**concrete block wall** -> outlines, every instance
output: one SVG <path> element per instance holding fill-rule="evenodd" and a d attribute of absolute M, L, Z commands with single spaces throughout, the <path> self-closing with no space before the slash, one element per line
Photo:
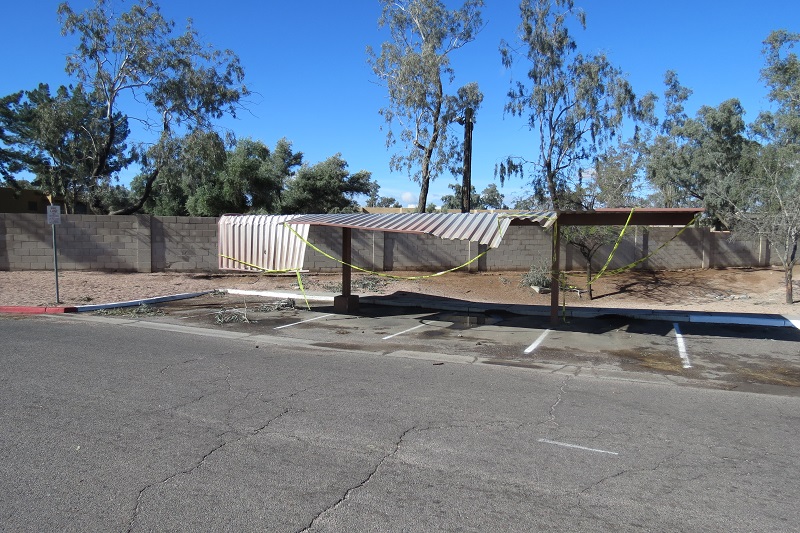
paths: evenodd
<path fill-rule="evenodd" d="M 384 252 L 384 232 L 353 230 L 351 236 L 352 265 L 362 268 L 377 271 L 383 270 Z M 342 228 L 322 226 L 310 226 L 309 231 L 308 242 L 328 255 L 340 260 L 342 256 Z M 305 254 L 304 269 L 314 272 L 341 272 L 341 263 L 324 255 L 308 245 Z"/>
<path fill-rule="evenodd" d="M 613 242 L 602 246 L 596 251 L 592 258 L 592 271 L 597 272 L 605 265 L 611 254 L 611 259 L 607 267 L 608 271 L 630 266 L 643 258 L 653 249 L 650 244 L 650 228 L 639 226 L 632 226 L 627 228 L 616 250 L 614 250 L 616 239 L 622 228 L 617 226 L 613 232 Z M 578 247 L 567 242 L 562 237 L 562 265 L 564 270 L 577 271 L 586 269 L 586 260 Z M 670 238 L 678 232 L 680 228 L 660 228 L 667 230 L 666 240 Z M 647 266 L 649 262 L 645 261 L 637 264 L 634 268 L 642 269 L 653 268 Z"/>
<path fill-rule="evenodd" d="M 765 239 L 758 241 L 731 241 L 729 232 L 713 232 L 706 228 L 688 228 L 679 237 L 673 238 L 681 229 L 677 227 L 634 227 L 629 228 L 614 255 L 608 268 L 611 270 L 629 265 L 654 252 L 647 260 L 638 264 L 635 268 L 647 270 L 688 269 L 766 266 L 777 263 L 771 261 L 770 247 Z M 562 247 L 564 270 L 585 270 L 585 260 L 576 247 L 568 245 Z M 596 271 L 603 266 L 613 248 L 613 243 L 600 248 L 593 258 L 593 270 Z M 658 252 L 654 251 L 671 239 L 673 240 Z"/>
<path fill-rule="evenodd" d="M 443 239 L 427 235 L 420 235 L 386 232 L 384 236 L 385 242 L 384 269 L 388 271 L 407 271 L 414 270 L 435 272 L 463 265 L 476 256 L 483 250 L 478 244 L 465 241 Z M 467 270 L 478 271 L 477 261 L 464 268 Z"/>
<path fill-rule="evenodd" d="M 218 252 L 217 219 L 213 217 L 175 217 L 171 216 L 161 217 L 150 217 L 151 243 L 151 271 L 169 271 L 202 272 L 216 271 L 218 267 Z"/>
<path fill-rule="evenodd" d="M 528 271 L 532 264 L 551 261 L 551 253 L 552 233 L 537 226 L 510 226 L 505 233 L 500 247 L 490 250 L 486 256 L 486 271 L 504 271 L 511 270 Z"/>
<path fill-rule="evenodd" d="M 46 224 L 46 216 L 39 214 L 0 214 L 0 269 L 7 270 L 40 270 L 53 268 L 52 234 L 50 226 Z"/>
<path fill-rule="evenodd" d="M 56 234 L 59 268 L 67 270 L 104 270 L 137 271 L 140 245 L 149 247 L 149 228 L 145 227 L 143 234 L 138 217 L 107 217 L 91 215 L 62 215 L 60 224 L 56 225 Z M 54 268 L 52 226 L 46 223 L 46 216 L 39 214 L 0 214 L 4 221 L 6 240 L 5 253 L 0 253 L 0 268 L 11 270 L 42 270 Z"/>
<path fill-rule="evenodd" d="M 217 267 L 217 231 L 215 218 L 153 217 L 146 215 L 121 216 L 79 215 L 62 215 L 60 224 L 56 226 L 59 268 L 66 270 L 130 271 L 141 272 L 164 271 L 215 271 Z M 52 228 L 42 214 L 0 214 L 0 270 L 53 270 Z"/>
<path fill-rule="evenodd" d="M 730 232 L 709 232 L 706 236 L 706 249 L 708 256 L 706 268 L 725 267 L 737 267 L 766 266 L 770 264 L 770 248 L 765 238 L 757 241 L 744 241 L 732 240 Z"/>
<path fill-rule="evenodd" d="M 412 270 L 437 271 L 462 265 L 485 249 L 472 242 L 444 240 L 426 235 L 417 235 L 397 233 L 353 230 L 351 239 L 352 257 L 352 265 L 372 271 L 407 271 Z M 320 250 L 337 259 L 342 258 L 342 229 L 323 226 L 311 226 L 308 241 Z M 337 272 L 341 270 L 341 264 L 309 246 L 306 251 L 304 269 L 315 272 Z M 479 267 L 479 261 L 476 261 L 468 267 L 476 271 Z"/>
<path fill-rule="evenodd" d="M 673 240 L 667 245 L 648 259 L 641 267 L 645 269 L 656 270 L 681 269 L 693 269 L 703 268 L 705 255 L 704 251 L 705 237 L 710 232 L 705 228 L 689 228 L 677 237 L 673 238 L 680 228 L 654 227 L 648 231 L 648 237 L 643 246 L 642 253 L 646 255 L 656 250 L 667 241 Z"/>
<path fill-rule="evenodd" d="M 185 217 L 62 215 L 62 223 L 57 228 L 60 268 L 66 270 L 134 271 L 143 272 L 170 271 L 217 272 L 217 227 L 215 218 Z M 443 240 L 432 236 L 353 230 L 352 235 L 353 264 L 366 269 L 380 271 L 438 271 L 462 265 L 486 249 L 482 246 L 464 241 Z M 728 233 L 712 232 L 705 228 L 689 228 L 667 246 L 637 268 L 645 269 L 715 268 L 778 265 L 778 254 L 771 251 L 766 241 L 731 241 Z M 44 214 L 0 213 L 0 270 L 48 270 L 53 268 L 52 230 Z M 513 226 L 508 229 L 501 245 L 467 267 L 470 271 L 527 270 L 537 261 L 549 261 L 552 233 L 537 226 Z M 611 269 L 627 265 L 643 257 L 673 237 L 681 229 L 667 227 L 629 228 L 610 265 Z M 309 229 L 309 241 L 333 257 L 342 258 L 342 228 L 316 226 Z M 308 247 L 304 267 L 313 272 L 337 272 L 342 269 L 340 263 Z M 575 248 L 561 241 L 561 265 L 566 270 L 585 270 L 585 260 Z M 598 270 L 606 260 L 613 245 L 607 245 L 595 255 L 593 270 Z"/>

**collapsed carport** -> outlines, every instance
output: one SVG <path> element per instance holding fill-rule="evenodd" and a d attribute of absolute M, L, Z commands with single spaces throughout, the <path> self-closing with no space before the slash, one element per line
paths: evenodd
<path fill-rule="evenodd" d="M 552 259 L 551 276 L 551 322 L 556 325 L 558 318 L 560 255 L 560 227 L 565 226 L 637 225 L 654 226 L 684 226 L 692 222 L 703 209 L 697 208 L 661 209 L 656 208 L 622 209 L 600 209 L 588 211 L 544 211 L 525 213 L 423 213 L 401 214 L 322 214 L 297 216 L 285 223 L 292 225 L 312 225 L 338 227 L 342 228 L 342 294 L 335 297 L 334 308 L 337 312 L 352 313 L 358 311 L 358 295 L 353 295 L 351 290 L 352 258 L 352 229 L 430 235 L 445 239 L 468 240 L 490 248 L 498 248 L 509 225 L 536 225 L 553 230 L 551 254 Z"/>

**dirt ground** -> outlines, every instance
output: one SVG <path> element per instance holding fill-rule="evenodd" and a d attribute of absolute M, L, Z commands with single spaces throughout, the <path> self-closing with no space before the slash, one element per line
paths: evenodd
<path fill-rule="evenodd" d="M 682 309 L 710 311 L 800 315 L 800 283 L 794 282 L 794 305 L 785 304 L 784 275 L 780 269 L 715 269 L 711 270 L 685 270 L 670 272 L 629 272 L 600 278 L 594 285 L 594 299 L 590 301 L 586 293 L 567 291 L 565 297 L 567 306 Z M 225 289 L 276 290 L 299 291 L 297 278 L 293 276 L 273 276 L 226 272 L 215 274 L 169 273 L 121 273 L 67 271 L 59 273 L 59 297 L 62 305 L 80 305 L 110 303 L 183 293 Z M 524 272 L 499 272 L 467 273 L 455 272 L 440 276 L 406 279 L 360 274 L 353 274 L 353 292 L 360 295 L 387 294 L 402 292 L 435 295 L 474 301 L 504 303 L 550 305 L 550 294 L 536 294 L 533 289 L 521 285 Z M 53 271 L 0 271 L 0 306 L 19 305 L 55 305 L 55 276 Z M 340 275 L 303 274 L 303 282 L 305 290 L 340 293 Z M 584 273 L 569 274 L 569 284 L 585 289 Z M 431 273 L 393 272 L 401 277 L 427 276 Z M 800 280 L 800 267 L 794 273 L 795 280 Z"/>

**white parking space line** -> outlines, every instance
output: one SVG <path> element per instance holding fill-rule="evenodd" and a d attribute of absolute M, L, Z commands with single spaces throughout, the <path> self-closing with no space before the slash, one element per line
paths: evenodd
<path fill-rule="evenodd" d="M 680 356 L 683 362 L 683 368 L 687 369 L 692 367 L 686 348 L 684 340 L 678 323 L 673 323 L 674 330 L 676 334 L 677 343 Z"/>
<path fill-rule="evenodd" d="M 276 330 L 281 329 L 308 322 L 331 316 L 333 316 L 333 314 L 326 314 L 298 322 L 292 323 L 277 327 L 273 328 Z"/>
<path fill-rule="evenodd" d="M 409 332 L 425 326 L 427 324 L 420 324 L 416 326 L 400 332 L 387 336 L 382 338 L 382 340 L 386 340 Z"/>
<path fill-rule="evenodd" d="M 526 348 L 524 351 L 525 354 L 528 354 L 534 351 L 541 343 L 551 330 L 547 329 L 538 337 L 536 341 Z"/>
<path fill-rule="evenodd" d="M 602 453 L 612 455 L 620 455 L 616 452 L 599 449 L 590 448 L 578 445 L 549 440 L 547 439 L 538 439 L 538 442 L 560 446 L 569 448 L 598 453 Z"/>

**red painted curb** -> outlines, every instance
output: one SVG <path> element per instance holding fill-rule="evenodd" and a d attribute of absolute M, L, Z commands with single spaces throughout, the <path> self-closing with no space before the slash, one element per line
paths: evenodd
<path fill-rule="evenodd" d="M 57 314 L 75 312 L 78 310 L 74 307 L 56 307 L 34 306 L 0 306 L 0 313 L 29 314 Z"/>
<path fill-rule="evenodd" d="M 77 307 L 48 307 L 45 309 L 45 313 L 50 314 L 72 313 L 77 311 Z"/>

